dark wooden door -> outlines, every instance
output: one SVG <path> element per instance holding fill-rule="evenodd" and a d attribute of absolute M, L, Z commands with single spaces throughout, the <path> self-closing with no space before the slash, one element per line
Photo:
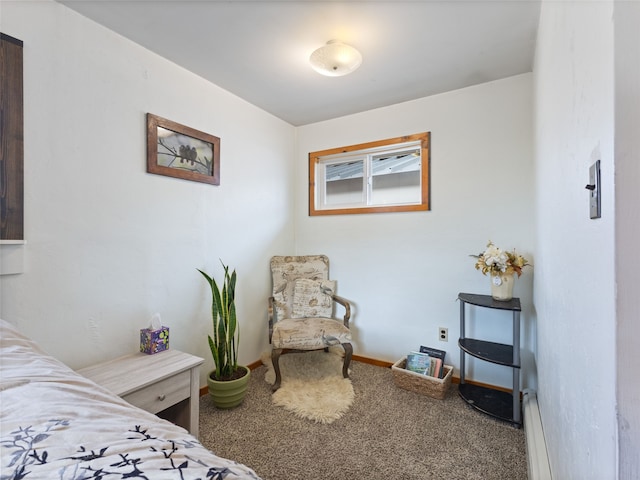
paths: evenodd
<path fill-rule="evenodd" d="M 7 35 L 0 33 L 0 240 L 24 240 L 24 174 L 23 170 L 24 160 L 23 137 L 23 42 Z"/>

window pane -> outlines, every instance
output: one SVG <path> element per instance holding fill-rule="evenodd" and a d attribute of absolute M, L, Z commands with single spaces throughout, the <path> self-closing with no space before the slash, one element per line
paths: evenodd
<path fill-rule="evenodd" d="M 371 205 L 415 204 L 421 202 L 421 175 L 420 168 L 421 162 L 419 149 L 408 152 L 403 152 L 398 154 L 374 157 L 372 161 L 372 182 Z"/>
<path fill-rule="evenodd" d="M 362 160 L 353 162 L 329 164 L 325 165 L 326 179 L 325 205 L 332 206 L 340 205 L 359 204 L 364 201 L 363 177 L 364 169 L 364 162 Z"/>
<path fill-rule="evenodd" d="M 338 147 L 309 153 L 309 215 L 324 215 L 422 211 L 429 210 L 429 171 L 430 157 L 429 152 L 430 132 L 420 133 L 354 145 Z"/>

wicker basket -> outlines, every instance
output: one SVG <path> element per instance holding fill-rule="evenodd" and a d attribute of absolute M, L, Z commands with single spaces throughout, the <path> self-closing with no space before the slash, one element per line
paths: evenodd
<path fill-rule="evenodd" d="M 451 384 L 453 372 L 453 367 L 448 365 L 444 365 L 445 373 L 444 378 L 440 379 L 413 372 L 405 369 L 406 363 L 406 357 L 404 357 L 392 365 L 392 371 L 394 382 L 397 387 L 434 398 L 439 399 L 444 399 Z"/>

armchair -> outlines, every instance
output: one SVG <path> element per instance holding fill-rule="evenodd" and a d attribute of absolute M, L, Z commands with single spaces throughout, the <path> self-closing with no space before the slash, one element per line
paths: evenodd
<path fill-rule="evenodd" d="M 275 375 L 274 392 L 280 387 L 281 379 L 279 364 L 280 354 L 288 352 L 303 352 L 323 349 L 327 351 L 330 346 L 342 345 L 345 352 L 342 373 L 344 378 L 348 378 L 348 370 L 352 355 L 351 335 L 349 324 L 351 308 L 347 300 L 335 294 L 336 281 L 329 280 L 329 259 L 324 255 L 312 255 L 308 256 L 274 256 L 271 260 L 271 269 L 273 290 L 268 305 L 269 339 L 272 346 L 271 356 Z M 345 312 L 342 320 L 334 319 L 335 303 L 341 305 Z"/>

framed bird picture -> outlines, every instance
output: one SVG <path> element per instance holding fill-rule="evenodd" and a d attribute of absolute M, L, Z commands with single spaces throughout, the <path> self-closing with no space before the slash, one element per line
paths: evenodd
<path fill-rule="evenodd" d="M 147 112 L 147 172 L 172 177 L 215 185 L 220 185 L 220 138 L 160 117 Z"/>

